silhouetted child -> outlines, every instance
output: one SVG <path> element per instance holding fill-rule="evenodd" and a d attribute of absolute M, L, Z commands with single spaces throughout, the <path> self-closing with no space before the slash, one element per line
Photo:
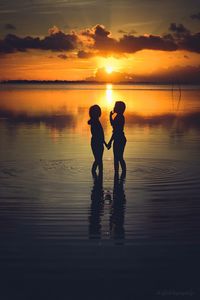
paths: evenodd
<path fill-rule="evenodd" d="M 118 100 L 115 104 L 113 113 L 111 110 L 110 115 L 110 121 L 111 125 L 113 128 L 113 133 L 107 147 L 109 150 L 111 147 L 113 142 L 114 163 L 115 175 L 118 176 L 119 168 L 119 162 L 120 164 L 122 169 L 122 173 L 124 177 L 126 174 L 126 164 L 123 155 L 126 143 L 126 138 L 124 134 L 124 129 L 125 119 L 123 114 L 125 110 L 126 106 L 124 102 Z M 116 112 L 116 116 L 113 120 L 113 114 L 115 114 Z"/>
<path fill-rule="evenodd" d="M 94 162 L 92 167 L 92 171 L 93 175 L 95 175 L 97 167 L 99 168 L 99 174 L 102 174 L 103 170 L 103 162 L 102 160 L 104 148 L 104 144 L 107 146 L 104 139 L 104 132 L 101 124 L 99 120 L 99 119 L 101 115 L 101 109 L 98 105 L 94 105 L 90 107 L 89 112 L 90 119 L 88 123 L 91 127 L 91 132 L 92 136 L 91 141 L 91 146 L 95 161 Z"/>

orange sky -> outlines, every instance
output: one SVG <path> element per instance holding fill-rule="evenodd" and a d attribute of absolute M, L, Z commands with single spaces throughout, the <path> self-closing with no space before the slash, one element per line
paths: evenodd
<path fill-rule="evenodd" d="M 11 0 L 4 3 L 4 9 L 0 9 L 0 61 L 1 67 L 0 80 L 22 79 L 33 80 L 81 80 L 90 79 L 110 82 L 131 80 L 136 81 L 167 82 L 176 80 L 182 82 L 199 82 L 200 74 L 200 13 L 196 4 L 196 0 L 182 0 L 180 6 L 180 0 L 156 1 L 143 0 L 127 1 L 115 0 L 114 6 L 112 1 L 73 0 L 69 1 L 60 1 L 56 0 L 40 1 L 21 0 L 17 2 Z"/>
<path fill-rule="evenodd" d="M 60 59 L 57 55 L 51 52 L 45 54 L 41 51 L 33 51 L 33 50 L 26 53 L 16 53 L 0 58 L 1 66 L 4 71 L 0 75 L 0 80 L 15 79 L 40 80 L 82 80 L 89 77 L 94 76 L 99 68 L 111 68 L 113 72 L 141 75 L 144 74 L 149 75 L 172 69 L 176 67 L 198 66 L 200 55 L 196 53 L 189 53 L 185 51 L 178 51 L 172 52 L 148 50 L 144 50 L 133 54 L 129 54 L 118 57 L 109 56 L 107 57 L 102 57 L 98 56 L 87 59 L 83 59 L 72 57 L 65 59 Z"/>

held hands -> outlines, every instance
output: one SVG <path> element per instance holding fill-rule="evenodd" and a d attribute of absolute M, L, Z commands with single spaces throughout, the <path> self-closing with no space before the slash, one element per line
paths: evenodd
<path fill-rule="evenodd" d="M 110 117 L 112 117 L 114 113 L 113 111 L 110 111 Z"/>
<path fill-rule="evenodd" d="M 110 150 L 112 143 L 110 141 L 107 145 L 106 143 L 106 147 L 109 151 Z"/>

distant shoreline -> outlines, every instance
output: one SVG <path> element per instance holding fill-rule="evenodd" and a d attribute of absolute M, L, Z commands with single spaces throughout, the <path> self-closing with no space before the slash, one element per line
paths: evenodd
<path fill-rule="evenodd" d="M 96 81 L 92 81 L 80 80 L 76 81 L 58 80 L 12 80 L 2 80 L 1 82 L 0 80 L 0 84 L 45 84 L 43 85 L 52 84 L 82 84 L 87 85 L 91 84 L 98 85 L 106 84 L 123 85 L 169 85 L 199 85 L 200 83 L 200 82 L 142 82 L 124 81 L 116 82 Z"/>

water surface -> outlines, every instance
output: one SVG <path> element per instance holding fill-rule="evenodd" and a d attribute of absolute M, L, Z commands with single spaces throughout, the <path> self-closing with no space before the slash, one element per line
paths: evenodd
<path fill-rule="evenodd" d="M 199 199 L 200 185 L 199 151 L 200 147 L 200 88 L 191 86 L 117 86 L 109 85 L 8 85 L 0 85 L 0 198 L 1 275 L 5 283 L 4 287 L 11 285 L 12 289 L 1 292 L 3 299 L 18 299 L 27 298 L 31 291 L 31 299 L 64 297 L 71 299 L 79 298 L 79 286 L 88 298 L 99 299 L 133 299 L 133 296 L 147 299 L 151 297 L 160 298 L 164 292 L 172 293 L 181 292 L 198 299 L 198 279 L 197 272 L 199 267 L 200 205 Z M 106 140 L 110 138 L 109 112 L 117 100 L 124 100 L 127 106 L 125 131 L 128 140 L 125 155 L 127 166 L 127 176 L 125 181 L 114 183 L 112 151 L 104 150 L 104 173 L 103 182 L 93 181 L 90 171 L 93 157 L 90 148 L 90 132 L 87 123 L 89 106 L 96 103 L 102 107 L 101 121 L 104 128 Z M 99 285 L 103 287 L 97 293 Z M 115 281 L 115 287 L 110 283 Z"/>

